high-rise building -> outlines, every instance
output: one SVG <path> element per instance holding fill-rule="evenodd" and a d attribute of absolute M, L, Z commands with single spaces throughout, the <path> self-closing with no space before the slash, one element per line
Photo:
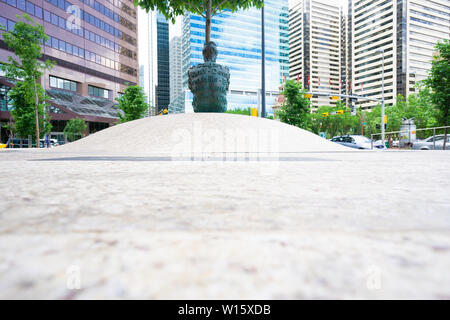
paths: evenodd
<path fill-rule="evenodd" d="M 114 100 L 129 85 L 138 84 L 137 24 L 136 10 L 131 0 L 54 0 L 0 0 L 0 22 L 8 31 L 13 29 L 18 15 L 26 13 L 32 17 L 34 21 L 44 26 L 44 30 L 50 39 L 43 45 L 43 59 L 53 60 L 56 64 L 50 71 L 46 71 L 40 80 L 49 95 L 51 107 L 49 108 L 54 133 L 61 133 L 67 121 L 75 117 L 83 117 L 88 121 L 90 133 L 102 129 L 117 121 L 117 112 Z M 10 121 L 10 106 L 6 94 L 12 84 L 10 79 L 0 78 L 0 124 Z M 6 62 L 12 53 L 0 35 L 0 61 Z M 8 134 L 2 127 L 2 141 Z"/>
<path fill-rule="evenodd" d="M 230 67 L 230 90 L 227 96 L 228 104 L 228 109 L 258 107 L 258 92 L 261 88 L 261 10 L 256 8 L 233 13 L 226 11 L 212 18 L 211 35 L 211 40 L 217 43 L 219 53 L 217 63 Z M 266 110 L 271 113 L 271 108 L 278 94 L 279 87 L 285 76 L 289 77 L 289 41 L 288 0 L 265 0 L 265 37 L 266 59 Z M 183 88 L 186 93 L 186 112 L 192 111 L 192 95 L 187 88 L 187 72 L 190 67 L 203 62 L 202 51 L 205 39 L 205 19 L 198 15 L 188 14 L 183 17 L 182 36 Z"/>
<path fill-rule="evenodd" d="M 348 57 L 348 45 L 347 47 L 348 39 L 347 27 L 348 21 L 348 17 L 346 13 L 345 14 L 342 7 L 341 10 L 341 57 L 340 80 L 340 94 L 346 94 L 346 84 L 348 69 L 347 63 Z M 347 101 L 347 99 L 343 99 L 343 101 Z"/>
<path fill-rule="evenodd" d="M 378 0 L 350 0 L 349 5 L 352 18 L 352 67 L 353 93 L 361 94 L 373 98 L 382 99 L 382 50 L 385 56 L 385 91 L 385 104 L 395 104 L 398 93 L 406 96 L 415 91 L 415 85 L 417 81 L 425 79 L 430 69 L 435 46 L 439 40 L 450 38 L 450 0 L 396 0 L 392 1 Z M 376 106 L 378 102 L 360 102 L 364 108 L 370 108 Z"/>
<path fill-rule="evenodd" d="M 182 65 L 181 42 L 181 37 L 175 35 L 170 41 L 170 48 L 169 52 L 170 58 L 170 98 L 169 113 L 184 113 L 184 93 L 182 79 Z"/>
<path fill-rule="evenodd" d="M 158 79 L 156 91 L 156 100 L 157 112 L 160 112 L 165 109 L 168 109 L 170 102 L 170 81 L 169 58 L 169 26 L 168 22 L 163 15 L 158 13 L 156 21 L 157 29 L 157 77 Z"/>
<path fill-rule="evenodd" d="M 149 11 L 148 13 L 143 9 L 138 8 L 139 37 L 139 61 L 141 74 L 140 77 L 140 85 L 144 90 L 149 108 L 148 116 L 152 116 L 156 114 L 156 88 L 158 81 L 157 54 L 157 43 L 156 41 L 157 37 L 156 12 Z"/>
<path fill-rule="evenodd" d="M 289 55 L 290 65 L 289 70 L 290 78 L 294 80 L 299 79 L 309 91 L 335 94 L 339 94 L 341 85 L 342 27 L 342 10 L 340 5 L 336 1 L 324 0 L 298 0 L 291 2 L 289 21 L 290 23 L 290 50 Z M 318 107 L 324 105 L 331 105 L 337 103 L 328 96 L 315 96 L 311 99 L 312 107 Z"/>
<path fill-rule="evenodd" d="M 351 93 L 352 78 L 353 66 L 353 58 L 352 44 L 353 40 L 352 25 L 353 18 L 352 11 L 352 4 L 349 0 L 348 6 L 347 15 L 345 19 L 346 24 L 345 25 L 346 41 L 345 45 L 346 53 L 346 66 L 345 81 L 342 86 L 345 90 L 345 95 L 350 95 Z M 347 99 L 347 105 L 351 102 Z"/>

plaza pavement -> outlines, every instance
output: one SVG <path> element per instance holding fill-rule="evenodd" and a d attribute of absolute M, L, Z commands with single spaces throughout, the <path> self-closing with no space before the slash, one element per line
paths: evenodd
<path fill-rule="evenodd" d="M 420 152 L 376 152 L 347 149 L 295 128 L 272 121 L 241 116 L 219 115 L 183 115 L 151 118 L 111 128 L 69 145 L 47 150 L 0 150 L 0 298 L 83 299 L 117 298 L 172 299 L 271 299 L 365 298 L 450 299 L 450 151 Z M 233 125 L 249 129 L 248 142 L 225 142 L 234 133 L 222 131 Z M 205 141 L 196 130 L 217 137 L 214 141 Z M 255 131 L 268 138 L 253 145 Z M 210 129 L 214 126 L 220 129 L 214 133 Z"/>

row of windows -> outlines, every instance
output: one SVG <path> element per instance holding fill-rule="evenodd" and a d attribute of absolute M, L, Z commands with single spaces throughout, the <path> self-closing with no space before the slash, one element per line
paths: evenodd
<path fill-rule="evenodd" d="M 424 17 L 427 18 L 435 20 L 446 23 L 450 22 L 449 21 L 449 19 L 446 19 L 436 16 L 421 12 L 414 10 L 411 9 L 410 13 L 411 12 L 413 14 L 419 15 Z"/>
<path fill-rule="evenodd" d="M 392 16 L 392 12 L 389 12 L 383 16 L 373 19 L 369 21 L 365 20 L 360 20 L 362 23 L 362 21 L 367 22 L 355 28 L 355 32 L 360 30 L 368 26 L 373 25 L 377 22 L 380 21 L 381 21 L 387 18 L 391 18 Z M 388 21 L 391 21 L 391 19 L 388 19 Z M 356 24 L 359 22 L 357 21 L 355 24 Z M 364 33 L 364 32 L 360 33 L 360 34 Z M 383 26 L 383 25 L 384 24 L 380 25 Z M 391 9 L 390 7 L 389 9 Z M 368 31 L 364 31 L 366 32 Z"/>
<path fill-rule="evenodd" d="M 99 55 L 79 47 L 71 44 L 52 36 L 48 36 L 48 39 L 45 43 L 45 45 L 72 55 L 77 56 L 115 70 L 123 72 L 133 76 L 137 76 L 137 70 L 133 68 L 110 59 Z M 0 24 L 5 26 L 8 31 L 12 31 L 14 28 L 15 22 L 0 16 Z"/>
<path fill-rule="evenodd" d="M 136 52 L 124 47 L 97 34 L 81 27 L 79 28 L 75 28 L 71 25 L 63 18 L 53 13 L 51 13 L 46 10 L 42 10 L 42 8 L 31 3 L 31 2 L 24 0 L 17 0 L 17 7 L 22 10 L 26 10 L 28 14 L 38 17 L 40 19 L 44 18 L 44 21 L 51 23 L 61 28 L 83 37 L 83 33 L 85 39 L 92 41 L 98 44 L 130 58 L 136 60 L 137 60 L 137 56 Z M 2 24 L 6 26 L 6 22 L 5 18 L 0 17 Z M 42 12 L 44 13 L 42 16 Z"/>
<path fill-rule="evenodd" d="M 132 31 L 136 31 L 136 25 L 131 23 L 126 19 L 120 16 L 119 14 L 115 13 L 110 9 L 106 7 L 102 4 L 95 0 L 81 0 L 85 4 L 114 21 L 121 24 L 126 27 Z M 67 1 L 63 0 L 46 0 L 46 1 L 59 8 L 65 11 L 67 11 L 69 7 L 73 5 L 73 4 Z"/>
<path fill-rule="evenodd" d="M 122 46 L 99 35 L 86 29 L 84 29 L 84 38 L 105 47 L 115 51 L 116 52 L 135 60 L 137 60 L 137 55 L 135 51 L 130 50 L 127 48 Z"/>
<path fill-rule="evenodd" d="M 371 8 L 356 15 L 355 14 L 355 19 L 357 20 L 362 16 L 366 14 L 370 11 L 371 12 L 375 11 L 376 12 L 378 11 L 377 8 L 380 8 L 386 5 L 387 4 L 392 2 L 391 0 L 387 0 Z M 357 8 L 355 12 L 356 12 L 360 11 L 363 8 L 367 8 L 370 4 L 368 4 L 363 7 L 358 9 Z M 363 19 L 365 20 L 373 16 L 374 14 L 370 15 L 372 16 L 368 16 Z M 373 2 L 371 4 L 373 4 L 374 0 Z"/>
<path fill-rule="evenodd" d="M 31 15 L 44 20 L 62 28 L 70 31 L 83 37 L 83 28 L 80 26 L 74 26 L 66 21 L 66 19 L 61 17 L 46 10 L 44 10 L 40 7 L 28 1 L 24 0 L 0 0 L 0 1 L 5 2 L 12 6 L 16 7 L 26 12 Z M 136 44 L 136 39 L 107 24 L 92 16 L 85 12 L 85 15 L 81 14 L 81 18 L 91 24 L 111 34 L 116 37 L 121 39 L 135 46 Z"/>
<path fill-rule="evenodd" d="M 10 87 L 2 84 L 0 84 L 0 111 L 10 111 L 12 108 L 11 100 L 8 96 L 8 92 L 10 89 Z"/>
<path fill-rule="evenodd" d="M 88 86 L 88 94 L 94 96 L 103 98 L 108 99 L 109 95 L 109 90 L 93 86 L 89 85 Z"/>
<path fill-rule="evenodd" d="M 112 69 L 134 76 L 138 75 L 137 74 L 137 70 L 113 60 L 99 55 L 95 53 L 76 46 L 51 36 L 49 38 L 45 45 L 72 55 L 77 56 Z"/>
<path fill-rule="evenodd" d="M 439 24 L 434 23 L 427 21 L 417 18 L 413 17 L 410 17 L 410 20 L 413 21 L 428 25 L 437 27 L 438 28 L 442 28 L 443 26 Z"/>
<path fill-rule="evenodd" d="M 16 7 L 21 10 L 26 12 L 31 15 L 36 16 L 42 19 L 42 8 L 27 1 L 23 0 L 0 0 L 1 1 L 5 2 L 12 6 Z"/>
<path fill-rule="evenodd" d="M 116 37 L 128 42 L 133 45 L 136 45 L 136 39 L 114 27 L 100 19 L 94 16 L 83 10 L 80 10 L 80 16 L 79 18 L 104 31 Z M 62 1 L 60 0 L 45 0 L 54 5 L 54 1 Z M 9 1 L 17 1 L 15 0 L 6 0 Z M 74 14 L 77 12 L 71 12 Z M 64 10 L 68 9 L 66 7 Z"/>
<path fill-rule="evenodd" d="M 50 76 L 50 87 L 67 90 L 75 92 L 77 91 L 77 83 L 73 81 L 68 80 L 53 76 Z"/>
<path fill-rule="evenodd" d="M 57 15 L 46 10 L 44 10 L 44 21 L 51 23 L 61 28 L 71 32 L 85 38 L 100 45 L 115 51 L 116 52 L 124 55 L 135 60 L 137 59 L 137 54 L 133 51 L 103 37 L 97 34 L 82 27 L 74 26 L 69 23 L 63 18 Z"/>

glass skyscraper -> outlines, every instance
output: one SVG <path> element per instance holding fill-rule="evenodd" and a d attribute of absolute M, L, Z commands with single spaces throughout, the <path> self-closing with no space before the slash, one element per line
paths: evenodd
<path fill-rule="evenodd" d="M 261 9 L 253 8 L 248 10 L 232 13 L 228 11 L 213 17 L 211 28 L 211 40 L 217 44 L 219 52 L 217 63 L 229 67 L 231 75 L 230 82 L 230 90 L 228 96 L 228 109 L 258 107 L 258 92 L 261 88 Z M 266 95 L 267 111 L 270 113 L 280 86 L 285 77 L 289 78 L 289 21 L 288 0 L 265 0 L 266 83 Z M 187 86 L 187 72 L 189 68 L 203 62 L 202 51 L 205 39 L 205 19 L 199 15 L 187 14 L 183 19 L 182 57 L 183 69 L 183 87 L 186 91 L 186 112 L 192 111 L 192 95 Z"/>
<path fill-rule="evenodd" d="M 168 22 L 164 17 L 164 16 L 158 13 L 156 22 L 157 26 L 157 67 L 158 71 L 157 98 L 157 108 L 158 112 L 169 107 L 170 99 L 170 91 L 169 68 L 169 26 Z"/>

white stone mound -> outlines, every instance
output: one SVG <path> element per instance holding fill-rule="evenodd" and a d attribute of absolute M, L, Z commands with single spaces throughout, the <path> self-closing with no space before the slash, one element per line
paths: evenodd
<path fill-rule="evenodd" d="M 54 149 L 54 151 L 83 153 L 138 155 L 157 155 L 184 156 L 194 154 L 248 153 L 276 153 L 321 152 L 349 151 L 350 149 L 329 141 L 305 130 L 276 121 L 240 115 L 208 113 L 195 113 L 193 114 L 182 114 L 152 117 L 117 125 L 88 136 L 80 140 Z"/>

